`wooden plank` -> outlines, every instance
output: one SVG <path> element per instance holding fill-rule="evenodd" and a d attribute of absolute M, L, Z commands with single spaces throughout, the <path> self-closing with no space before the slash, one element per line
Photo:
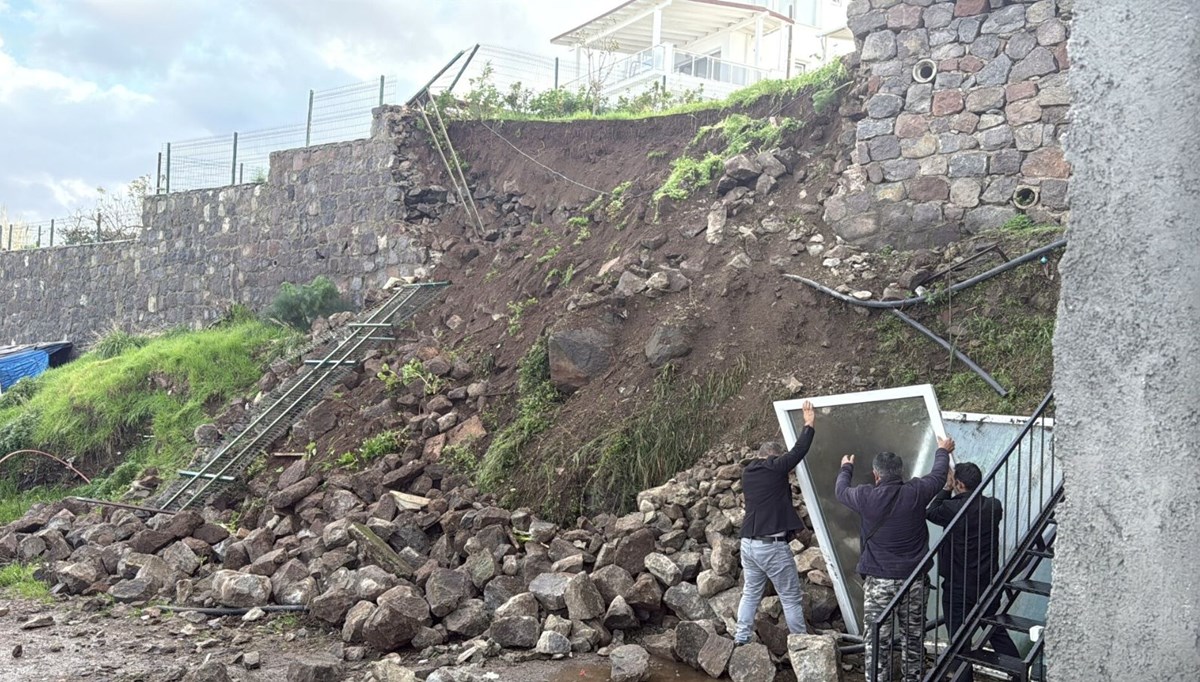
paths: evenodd
<path fill-rule="evenodd" d="M 284 458 L 299 458 L 304 457 L 306 453 L 302 452 L 277 452 L 271 454 L 271 457 Z"/>

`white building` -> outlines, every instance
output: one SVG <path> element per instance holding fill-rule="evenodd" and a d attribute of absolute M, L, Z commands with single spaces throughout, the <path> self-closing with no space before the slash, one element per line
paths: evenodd
<path fill-rule="evenodd" d="M 577 83 L 599 82 L 606 97 L 643 92 L 658 82 L 672 92 L 701 89 L 705 98 L 718 98 L 765 78 L 786 78 L 821 65 L 854 49 L 853 37 L 846 27 L 846 0 L 629 0 L 552 40 L 553 44 L 573 48 L 573 61 L 568 70 L 577 74 Z"/>

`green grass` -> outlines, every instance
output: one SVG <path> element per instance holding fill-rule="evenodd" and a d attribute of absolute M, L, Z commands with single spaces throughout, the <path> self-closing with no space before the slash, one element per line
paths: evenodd
<path fill-rule="evenodd" d="M 1020 214 L 1008 220 L 998 228 L 989 231 L 1003 236 L 1012 234 L 1031 235 L 1047 234 L 1060 232 L 1064 230 L 1063 226 L 1051 223 L 1043 224 L 1037 223 L 1027 215 Z"/>
<path fill-rule="evenodd" d="M 0 568 L 0 593 L 27 599 L 43 601 L 50 601 L 50 595 L 48 586 L 33 576 L 37 566 L 25 564 L 13 563 Z"/>
<path fill-rule="evenodd" d="M 724 143 L 724 149 L 720 154 L 724 159 L 750 150 L 769 149 L 779 145 L 784 134 L 798 130 L 803 125 L 799 120 L 792 118 L 784 118 L 777 121 L 752 118 L 744 114 L 735 113 L 727 116 L 717 123 L 700 128 L 689 146 L 694 146 L 714 137 Z"/>
<path fill-rule="evenodd" d="M 699 160 L 686 156 L 675 159 L 671 164 L 671 172 L 663 184 L 654 192 L 652 199 L 656 204 L 664 198 L 683 200 L 690 196 L 695 190 L 708 184 L 722 172 L 724 165 L 723 157 L 709 152 L 704 158 Z"/>
<path fill-rule="evenodd" d="M 123 352 L 107 359 L 94 351 L 38 377 L 33 391 L 23 402 L 0 409 L 0 444 L 11 450 L 34 447 L 72 460 L 77 468 L 98 477 L 81 491 L 107 497 L 119 494 L 147 467 L 157 467 L 167 477 L 193 454 L 193 431 L 229 400 L 252 391 L 267 363 L 291 350 L 301 337 L 282 327 L 250 319 L 236 319 L 204 331 L 172 333 L 148 340 L 144 345 L 126 344 Z M 62 491 L 33 488 L 13 495 L 13 489 L 0 487 L 0 523 L 20 515 L 32 502 L 57 497 Z M 3 478 L 10 483 L 20 475 L 59 474 L 57 466 L 35 458 L 9 462 Z"/>
<path fill-rule="evenodd" d="M 517 403 L 515 418 L 496 434 L 484 455 L 477 473 L 477 480 L 482 487 L 491 490 L 498 490 L 516 470 L 518 463 L 522 461 L 526 448 L 536 436 L 551 426 L 560 397 L 550 381 L 547 339 L 542 336 L 529 350 L 521 360 L 518 369 Z"/>
<path fill-rule="evenodd" d="M 933 383 L 942 409 L 987 413 L 1026 414 L 1032 411 L 1050 388 L 1053 374 L 1052 341 L 1055 319 L 1053 314 L 1033 309 L 1017 292 L 1039 286 L 1037 266 L 1027 266 L 950 299 L 942 297 L 936 310 L 943 311 L 950 306 L 955 336 L 934 315 L 925 314 L 918 320 L 947 340 L 993 376 L 1010 393 L 1002 398 L 977 375 L 957 360 L 950 361 L 949 355 L 895 316 L 882 314 L 876 323 L 879 362 L 887 371 L 886 379 L 889 386 Z"/>

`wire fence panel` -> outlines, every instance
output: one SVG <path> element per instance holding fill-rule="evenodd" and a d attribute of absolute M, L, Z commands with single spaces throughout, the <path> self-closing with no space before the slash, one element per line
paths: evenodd
<path fill-rule="evenodd" d="M 140 225 L 119 225 L 106 218 L 101 219 L 94 215 L 81 213 L 68 217 L 34 222 L 0 223 L 0 251 L 14 251 L 91 243 L 118 241 L 134 239 L 140 230 Z"/>

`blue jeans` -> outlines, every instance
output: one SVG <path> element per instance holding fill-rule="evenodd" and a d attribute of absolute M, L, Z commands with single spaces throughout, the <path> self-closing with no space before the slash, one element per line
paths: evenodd
<path fill-rule="evenodd" d="M 742 538 L 740 548 L 744 585 L 737 616 L 737 627 L 734 639 L 740 643 L 749 642 L 754 628 L 754 618 L 761 601 L 766 582 L 769 578 L 780 599 L 790 634 L 807 634 L 807 629 L 801 601 L 801 585 L 790 547 L 787 542 L 766 542 Z"/>

